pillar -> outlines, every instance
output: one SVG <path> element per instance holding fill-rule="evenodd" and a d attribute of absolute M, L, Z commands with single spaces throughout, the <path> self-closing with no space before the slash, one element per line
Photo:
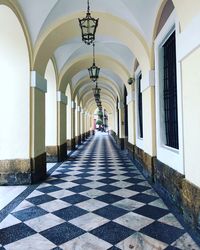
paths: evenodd
<path fill-rule="evenodd" d="M 128 112 L 128 140 L 127 149 L 131 158 L 134 158 L 134 154 L 135 140 L 135 92 L 133 91 L 127 96 Z"/>
<path fill-rule="evenodd" d="M 66 133 L 66 113 L 67 97 L 62 92 L 58 91 L 57 94 L 57 107 L 58 133 L 58 137 L 57 135 L 58 140 L 57 144 L 58 152 L 58 161 L 62 161 L 66 160 L 67 156 L 67 152 Z"/>
<path fill-rule="evenodd" d="M 84 141 L 85 141 L 86 137 L 85 139 L 85 113 L 84 109 L 81 109 L 81 140 Z"/>
<path fill-rule="evenodd" d="M 73 100 L 71 103 L 71 132 L 72 130 L 71 139 L 71 149 L 74 150 L 75 150 L 76 146 L 75 135 L 75 126 L 76 120 L 75 118 L 76 104 Z"/>
<path fill-rule="evenodd" d="M 46 163 L 45 140 L 45 94 L 47 90 L 47 81 L 35 71 L 32 71 L 31 74 L 31 165 L 30 169 L 31 183 L 35 183 L 39 181 L 44 180 L 46 176 Z"/>
<path fill-rule="evenodd" d="M 76 144 L 79 145 L 81 144 L 81 107 L 79 106 L 77 106 L 76 111 L 76 135 L 75 133 L 76 137 Z"/>
<path fill-rule="evenodd" d="M 124 108 L 124 104 L 123 102 L 119 102 L 118 104 L 119 116 L 119 133 L 118 142 L 120 146 L 120 147 L 123 151 L 124 148 L 125 136 L 125 123 Z"/>
<path fill-rule="evenodd" d="M 153 179 L 154 173 L 154 165 L 153 160 L 156 154 L 156 139 L 155 122 L 156 124 L 155 117 L 155 70 L 151 70 L 146 72 L 142 72 L 141 89 L 142 94 L 143 110 L 143 138 L 139 138 L 139 136 L 137 132 L 138 128 L 138 110 L 135 109 L 137 115 L 135 124 L 136 126 L 136 139 L 135 154 L 135 158 L 140 161 L 143 165 L 144 166 L 143 171 L 144 174 L 151 179 Z M 137 104 L 136 107 L 137 109 Z"/>

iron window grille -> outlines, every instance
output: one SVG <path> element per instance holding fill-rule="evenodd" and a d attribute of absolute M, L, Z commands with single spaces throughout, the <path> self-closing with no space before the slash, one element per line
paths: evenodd
<path fill-rule="evenodd" d="M 164 52 L 164 86 L 163 90 L 164 106 L 165 129 L 166 141 L 166 145 L 173 148 L 178 149 L 179 149 L 178 123 L 178 118 L 177 97 L 177 85 L 176 64 L 176 41 L 175 30 L 167 40 L 163 46 Z"/>
<path fill-rule="evenodd" d="M 139 124 L 139 137 L 142 138 L 143 138 L 143 106 L 142 97 L 141 86 L 142 74 L 140 74 L 138 80 L 138 108 Z"/>

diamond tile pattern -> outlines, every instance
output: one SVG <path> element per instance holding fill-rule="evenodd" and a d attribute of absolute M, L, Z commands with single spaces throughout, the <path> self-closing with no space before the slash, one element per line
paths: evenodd
<path fill-rule="evenodd" d="M 77 151 L 72 154 L 70 159 L 59 166 L 46 181 L 38 186 L 22 203 L 33 205 L 27 207 L 23 205 L 18 205 L 17 210 L 14 209 L 11 214 L 0 223 L 0 249 L 19 249 L 28 250 L 31 245 L 35 245 L 35 249 L 47 250 L 82 249 L 151 249 L 191 249 L 179 246 L 192 246 L 192 249 L 200 249 L 197 245 L 164 204 L 157 194 L 139 171 L 127 157 L 126 153 L 118 150 L 111 137 L 104 133 L 99 133 L 94 137 L 86 141 Z"/>

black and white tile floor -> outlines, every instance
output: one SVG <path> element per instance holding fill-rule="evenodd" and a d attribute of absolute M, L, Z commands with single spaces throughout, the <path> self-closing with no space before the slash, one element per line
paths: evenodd
<path fill-rule="evenodd" d="M 0 224 L 0 250 L 76 250 L 135 249 L 139 250 L 164 249 L 196 249 L 200 249 L 172 213 L 166 206 L 162 200 L 123 152 L 118 150 L 108 135 L 103 134 L 96 136 L 74 153 L 69 161 L 65 162 L 57 168 L 45 182 L 40 185 L 4 218 Z"/>

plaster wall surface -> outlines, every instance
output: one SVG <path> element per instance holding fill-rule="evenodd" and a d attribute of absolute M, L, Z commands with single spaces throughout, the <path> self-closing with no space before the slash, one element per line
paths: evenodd
<path fill-rule="evenodd" d="M 54 67 L 52 61 L 50 60 L 47 66 L 45 77 L 47 81 L 47 92 L 45 98 L 45 142 L 46 146 L 53 146 L 57 145 L 57 100 L 56 83 L 56 79 Z"/>
<path fill-rule="evenodd" d="M 0 73 L 0 107 L 0 115 L 1 119 L 0 126 L 0 160 L 13 159 L 25 159 L 29 158 L 30 130 L 30 83 L 29 85 L 30 79 L 29 58 L 28 51 L 24 34 L 20 24 L 14 13 L 6 6 L 0 5 Z"/>
<path fill-rule="evenodd" d="M 183 59 L 182 66 L 183 102 L 183 106 L 184 114 L 183 112 L 184 135 L 184 144 L 185 166 L 185 171 L 186 179 L 200 187 L 200 177 L 199 179 L 200 173 L 199 160 L 200 138 L 200 79 L 200 72 L 199 68 L 200 56 L 200 48 L 198 48 L 184 60 Z"/>

